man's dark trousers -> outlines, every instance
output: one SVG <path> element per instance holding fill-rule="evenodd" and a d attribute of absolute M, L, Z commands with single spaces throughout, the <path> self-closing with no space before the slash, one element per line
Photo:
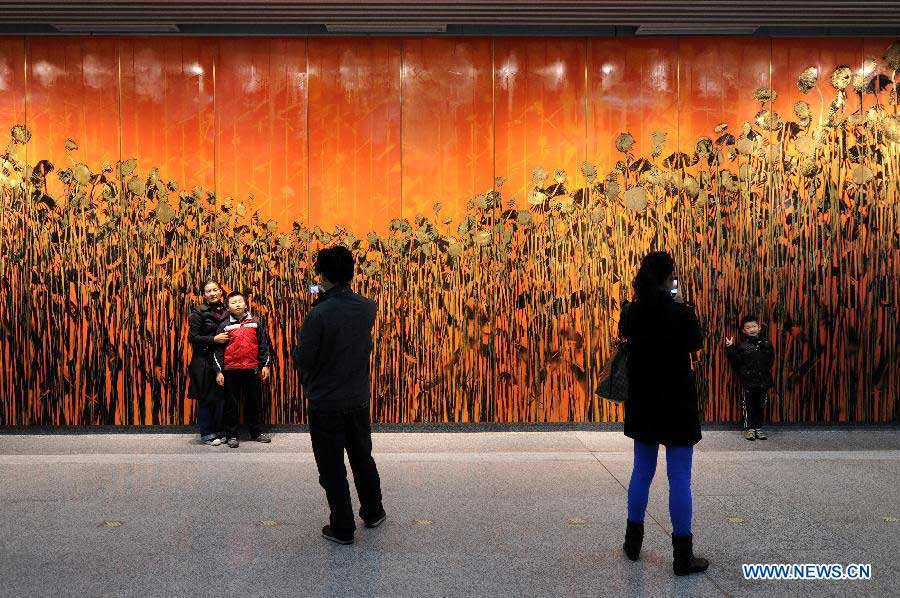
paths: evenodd
<path fill-rule="evenodd" d="M 365 405 L 339 410 L 321 410 L 312 405 L 309 411 L 309 428 L 313 451 L 319 473 L 320 485 L 324 488 L 331 512 L 330 525 L 337 534 L 351 535 L 356 528 L 343 452 L 346 450 L 361 506 L 359 514 L 364 521 L 370 521 L 378 517 L 383 511 L 380 478 L 373 458 L 369 406 Z"/>
<path fill-rule="evenodd" d="M 244 416 L 251 438 L 259 436 L 261 432 L 260 421 L 262 408 L 261 397 L 261 382 L 257 370 L 224 370 L 225 384 L 224 390 L 225 400 L 223 422 L 227 438 L 237 438 L 239 434 L 240 407 L 243 396 Z"/>

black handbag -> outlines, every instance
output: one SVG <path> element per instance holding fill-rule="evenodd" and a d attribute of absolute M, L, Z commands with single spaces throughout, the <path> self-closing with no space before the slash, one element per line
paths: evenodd
<path fill-rule="evenodd" d="M 628 395 L 627 348 L 626 342 L 620 340 L 617 344 L 616 350 L 600 372 L 600 381 L 595 391 L 596 395 L 605 400 L 618 404 L 624 403 Z"/>

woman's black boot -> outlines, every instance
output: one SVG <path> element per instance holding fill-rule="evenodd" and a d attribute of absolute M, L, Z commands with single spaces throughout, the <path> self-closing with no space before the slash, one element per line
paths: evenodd
<path fill-rule="evenodd" d="M 628 519 L 626 528 L 625 541 L 623 545 L 623 549 L 630 560 L 634 561 L 638 561 L 644 534 L 644 527 L 643 523 L 634 523 Z"/>
<path fill-rule="evenodd" d="M 678 536 L 672 533 L 673 555 L 673 570 L 676 576 L 684 576 L 705 571 L 708 567 L 709 563 L 706 559 L 695 557 L 692 548 L 692 535 Z"/>

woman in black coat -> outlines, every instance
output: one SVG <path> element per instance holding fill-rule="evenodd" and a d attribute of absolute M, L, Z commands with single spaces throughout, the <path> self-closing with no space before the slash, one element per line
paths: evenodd
<path fill-rule="evenodd" d="M 227 333 L 216 334 L 221 322 L 229 316 L 222 301 L 223 291 L 217 282 L 211 281 L 206 283 L 203 290 L 204 301 L 193 308 L 189 318 L 189 339 L 193 352 L 189 368 L 189 379 L 188 398 L 197 400 L 197 421 L 200 428 L 201 440 L 208 445 L 217 446 L 223 443 L 224 433 L 222 418 L 223 418 L 224 397 L 222 387 L 215 383 L 216 370 L 212 361 L 214 345 L 227 343 L 228 339 Z"/>
<path fill-rule="evenodd" d="M 667 252 L 653 252 L 644 257 L 634 282 L 635 302 L 623 305 L 619 328 L 620 335 L 626 342 L 629 391 L 625 406 L 625 434 L 634 440 L 634 466 L 628 491 L 628 517 L 624 550 L 631 560 L 638 560 L 643 536 L 643 523 L 660 444 L 666 446 L 670 515 L 672 520 L 673 568 L 676 576 L 705 571 L 709 562 L 693 556 L 692 547 L 691 520 L 692 502 L 690 484 L 693 447 L 701 438 L 695 379 L 691 364 L 691 353 L 702 349 L 703 337 L 693 308 L 685 304 L 675 282 L 673 260 Z"/>

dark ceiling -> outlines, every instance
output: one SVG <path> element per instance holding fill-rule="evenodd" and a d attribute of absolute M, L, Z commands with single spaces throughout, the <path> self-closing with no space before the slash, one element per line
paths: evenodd
<path fill-rule="evenodd" d="M 786 35 L 900 35 L 900 1 L 715 1 L 711 0 L 675 1 L 538 1 L 522 2 L 474 0 L 463 2 L 427 0 L 380 2 L 346 0 L 318 1 L 221 0 L 217 1 L 170 0 L 163 2 L 109 2 L 70 0 L 12 2 L 0 0 L 0 33 L 62 33 L 277 34 L 417 34 L 635 35 L 680 34 Z"/>

